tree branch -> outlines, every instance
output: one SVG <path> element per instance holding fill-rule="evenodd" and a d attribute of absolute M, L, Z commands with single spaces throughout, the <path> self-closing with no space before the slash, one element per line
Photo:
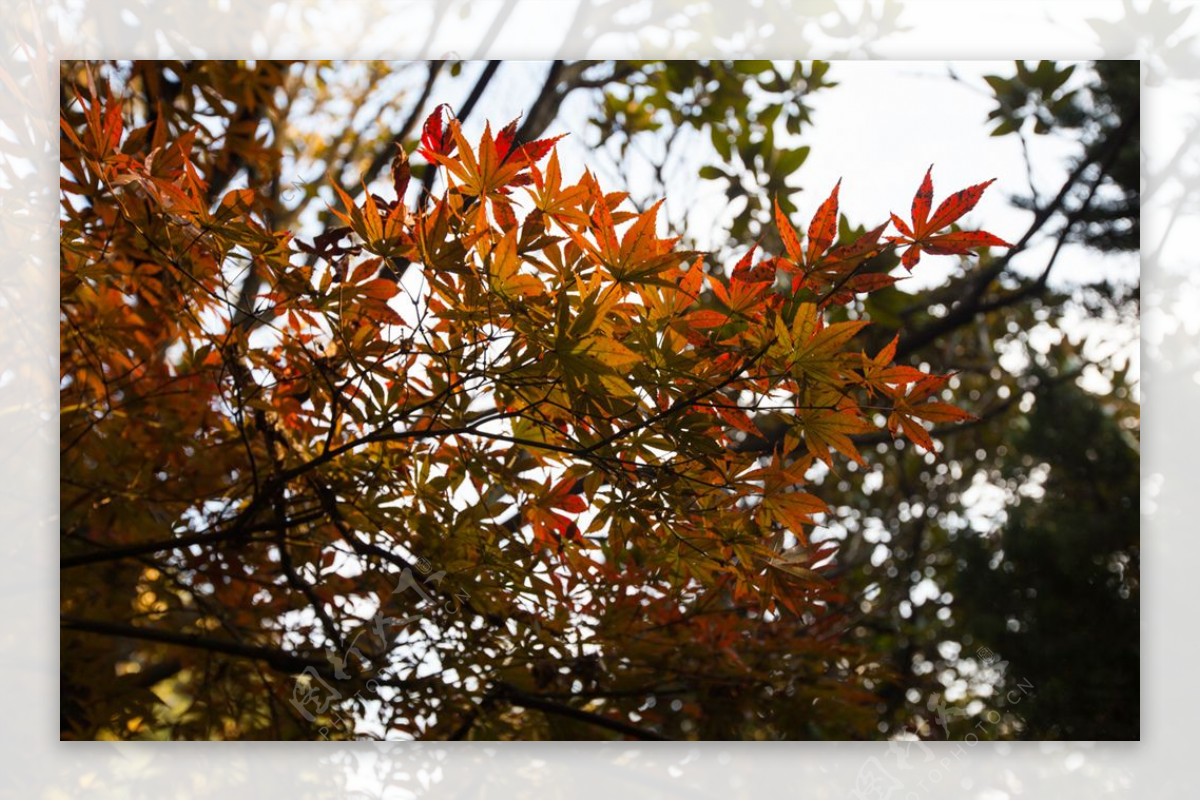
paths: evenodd
<path fill-rule="evenodd" d="M 254 533 L 273 530 L 278 524 L 275 520 L 263 524 L 252 526 L 235 524 L 231 528 L 194 534 L 170 539 L 130 545 L 60 558 L 60 570 L 86 566 L 108 561 L 112 561 L 164 552 L 173 551 L 197 545 L 209 545 L 233 539 L 242 538 Z M 315 521 L 321 517 L 321 512 L 313 512 L 284 521 L 289 527 Z"/>
<path fill-rule="evenodd" d="M 538 710 L 542 712 L 572 719 L 612 731 L 639 740 L 668 741 L 670 738 L 636 725 L 572 707 L 566 704 L 527 694 L 509 685 L 500 685 L 496 694 L 497 698 L 509 701 L 515 705 Z"/>
<path fill-rule="evenodd" d="M 150 628 L 68 616 L 62 616 L 60 620 L 62 628 L 107 636 L 128 638 L 225 654 L 263 662 L 280 672 L 294 674 L 312 668 L 322 675 L 332 676 L 333 672 L 327 660 L 308 657 L 281 650 L 210 638 L 197 634 L 173 632 Z"/>

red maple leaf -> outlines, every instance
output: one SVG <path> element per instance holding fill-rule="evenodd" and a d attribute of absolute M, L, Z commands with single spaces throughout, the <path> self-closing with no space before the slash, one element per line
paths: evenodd
<path fill-rule="evenodd" d="M 979 201 L 984 191 L 995 179 L 966 188 L 945 199 L 930 217 L 933 193 L 931 165 L 913 200 L 911 226 L 893 213 L 890 219 L 903 236 L 888 237 L 888 242 L 909 245 L 902 257 L 902 265 L 910 271 L 918 263 L 922 251 L 935 255 L 969 255 L 973 248 L 988 246 L 1012 247 L 1011 244 L 986 231 L 955 231 L 944 233 L 936 233 L 948 227 L 972 209 Z"/>
<path fill-rule="evenodd" d="M 436 162 L 435 155 L 447 156 L 455 150 L 456 142 L 443 118 L 453 119 L 453 114 L 448 104 L 441 104 L 429 115 L 424 123 L 420 146 L 417 152 L 430 162 Z"/>

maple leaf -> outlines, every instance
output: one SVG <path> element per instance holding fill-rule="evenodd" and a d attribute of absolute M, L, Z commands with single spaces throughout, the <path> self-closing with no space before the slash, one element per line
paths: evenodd
<path fill-rule="evenodd" d="M 701 329 L 717 328 L 728 322 L 730 318 L 728 314 L 715 310 L 701 309 L 689 313 L 686 319 L 692 328 Z"/>
<path fill-rule="evenodd" d="M 496 135 L 494 145 L 498 156 L 502 159 L 507 158 L 511 151 L 516 135 L 519 118 L 513 120 L 501 129 Z"/>
<path fill-rule="evenodd" d="M 638 215 L 622 237 L 613 275 L 618 281 L 643 281 L 656 275 L 668 267 L 677 265 L 682 259 L 693 254 L 674 251 L 678 238 L 659 239 L 655 232 L 657 213 L 664 201 L 660 199 L 644 212 Z"/>
<path fill-rule="evenodd" d="M 812 266 L 819 256 L 829 249 L 835 239 L 837 231 L 838 203 L 838 195 L 841 181 L 839 180 L 828 197 L 818 208 L 810 224 L 807 234 L 809 243 L 805 263 Z"/>
<path fill-rule="evenodd" d="M 902 431 L 907 438 L 930 453 L 935 450 L 932 438 L 918 419 L 934 422 L 957 422 L 975 420 L 975 416 L 946 402 L 926 399 L 945 386 L 953 374 L 941 375 L 926 375 L 911 386 L 906 393 L 897 396 L 887 422 L 889 430 L 894 434 Z"/>
<path fill-rule="evenodd" d="M 794 275 L 791 290 L 795 292 L 805 285 L 814 291 L 825 291 L 836 286 L 838 290 L 827 298 L 826 303 L 842 304 L 858 292 L 868 293 L 892 284 L 898 279 L 879 273 L 852 274 L 855 269 L 878 254 L 882 248 L 879 241 L 888 223 L 884 223 L 854 239 L 830 249 L 805 271 Z"/>
<path fill-rule="evenodd" d="M 756 489 L 761 495 L 761 503 L 757 508 L 756 513 L 763 523 L 776 523 L 795 534 L 801 542 L 806 542 L 805 528 L 813 522 L 813 515 L 829 512 L 828 504 L 815 496 L 794 488 L 805 483 L 804 475 L 810 464 L 810 459 L 799 459 L 785 465 L 778 463 L 751 472 L 742 477 L 745 481 L 762 481 L 762 489 Z"/>
<path fill-rule="evenodd" d="M 449 104 L 441 104 L 428 116 L 423 125 L 421 143 L 418 152 L 428 161 L 432 163 L 436 161 L 438 156 L 448 156 L 453 153 L 457 143 L 451 134 L 443 118 L 454 120 Z"/>
<path fill-rule="evenodd" d="M 535 540 L 543 545 L 561 542 L 563 538 L 572 539 L 579 537 L 579 530 L 573 519 L 555 510 L 562 510 L 570 514 L 578 514 L 589 508 L 586 500 L 575 492 L 576 479 L 569 475 L 552 487 L 546 482 L 541 493 L 536 496 L 536 502 L 530 505 L 526 512 L 526 516 L 531 525 Z"/>
<path fill-rule="evenodd" d="M 974 208 L 993 179 L 966 188 L 946 198 L 930 216 L 933 194 L 932 165 L 928 170 L 913 200 L 911 211 L 911 225 L 892 213 L 890 219 L 902 236 L 887 237 L 889 243 L 908 245 L 900 261 L 909 272 L 918 262 L 922 252 L 938 255 L 969 255 L 974 248 L 990 246 L 1011 247 L 1011 244 L 990 233 L 983 231 L 954 231 L 940 234 L 936 233 L 951 225 Z"/>
<path fill-rule="evenodd" d="M 792 578 L 807 582 L 824 583 L 828 581 L 808 566 L 812 560 L 807 551 L 800 549 L 797 553 L 780 554 L 772 557 L 768 562 L 769 566 L 786 574 Z"/>
<path fill-rule="evenodd" d="M 539 158 L 549 151 L 561 136 L 535 143 L 537 147 L 532 150 L 526 147 L 510 148 L 511 142 L 497 142 L 492 133 L 490 123 L 486 124 L 478 148 L 473 150 L 464 137 L 459 121 L 451 119 L 448 127 L 449 137 L 457 144 L 458 156 L 453 158 L 436 151 L 429 153 L 433 162 L 446 168 L 459 182 L 456 188 L 462 195 L 476 198 L 480 201 L 473 212 L 475 223 L 472 230 L 480 234 L 488 228 L 487 209 L 492 208 L 503 227 L 514 227 L 516 222 L 508 197 L 512 187 L 523 186 L 533 182 L 529 169 L 531 165 L 531 155 Z M 502 130 L 502 138 L 509 138 Z"/>
<path fill-rule="evenodd" d="M 798 236 L 776 198 L 774 205 L 775 221 L 789 261 L 799 270 L 808 271 L 819 262 L 821 256 L 828 251 L 836 237 L 838 212 L 838 197 L 841 181 L 839 180 L 827 198 L 819 207 L 810 223 L 807 233 L 808 245 L 807 250 L 802 249 Z"/>
<path fill-rule="evenodd" d="M 866 461 L 850 437 L 855 434 L 866 434 L 875 428 L 869 421 L 864 419 L 857 406 L 837 391 L 821 387 L 815 387 L 804 393 L 804 398 L 784 439 L 784 451 L 788 453 L 795 451 L 802 441 L 812 455 L 833 468 L 833 455 L 830 448 L 862 466 L 866 466 Z"/>
<path fill-rule="evenodd" d="M 520 273 L 521 262 L 517 250 L 515 229 L 509 229 L 490 252 L 489 267 L 488 271 L 492 288 L 504 297 L 513 299 L 541 294 L 545 291 L 542 282 L 535 276 Z"/>
<path fill-rule="evenodd" d="M 396 204 L 403 204 L 405 194 L 411 178 L 411 169 L 407 154 L 399 142 L 395 143 L 396 153 L 391 164 L 390 172 L 396 197 Z"/>
<path fill-rule="evenodd" d="M 898 334 L 872 358 L 862 353 L 862 363 L 863 383 L 872 390 L 892 394 L 895 387 L 917 382 L 927 377 L 927 374 L 913 367 L 893 364 L 899 339 Z"/>
<path fill-rule="evenodd" d="M 790 351 L 787 359 L 795 377 L 837 386 L 847 372 L 851 355 L 840 352 L 840 348 L 870 322 L 866 321 L 846 321 L 826 324 L 815 304 L 805 303 L 798 307 L 790 329 L 785 328 L 780 320 L 777 324 L 777 342 L 786 351 Z"/>
<path fill-rule="evenodd" d="M 589 219 L 587 213 L 580 208 L 589 195 L 588 187 L 581 182 L 565 189 L 562 186 L 562 176 L 557 151 L 553 149 L 544 172 L 535 165 L 530 165 L 535 189 L 525 188 L 533 200 L 536 208 L 569 230 L 573 230 L 570 226 L 587 226 Z"/>

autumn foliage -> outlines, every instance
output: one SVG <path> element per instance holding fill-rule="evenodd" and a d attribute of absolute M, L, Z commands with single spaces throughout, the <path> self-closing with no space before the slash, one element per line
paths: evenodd
<path fill-rule="evenodd" d="M 750 249 L 730 266 L 660 235 L 659 204 L 639 210 L 592 174 L 566 175 L 553 138 L 518 143 L 516 122 L 470 139 L 447 107 L 426 120 L 415 156 L 438 173 L 441 189 L 414 199 L 410 154 L 397 145 L 388 190 L 332 186 L 332 226 L 310 238 L 273 228 L 273 204 L 252 187 L 211 192 L 223 158 L 265 159 L 249 145 L 215 154 L 199 150 L 185 120 L 126 129 L 127 110 L 112 96 L 84 91 L 64 110 L 62 124 L 61 329 L 63 647 L 114 677 L 84 689 L 64 655 L 64 682 L 93 699 L 63 725 L 65 737 L 133 736 L 163 727 L 174 736 L 346 736 L 366 697 L 386 700 L 381 726 L 388 737 L 743 736 L 738 724 L 704 722 L 711 704 L 754 710 L 785 696 L 799 715 L 814 702 L 834 704 L 850 730 L 870 731 L 872 665 L 840 643 L 835 542 L 810 536 L 832 513 L 811 476 L 866 461 L 858 442 L 879 431 L 935 451 L 928 426 L 970 419 L 948 396 L 948 375 L 895 362 L 896 341 L 865 351 L 860 298 L 897 282 L 892 265 L 1007 244 L 992 234 L 955 228 L 991 182 L 969 187 L 934 206 L 931 173 L 920 184 L 907 222 L 898 217 L 867 231 L 840 230 L 837 185 L 802 232 L 774 205 L 782 253 Z M 170 665 L 157 697 L 119 682 Z M 773 452 L 752 448 L 765 418 L 785 422 Z M 639 707 L 638 692 L 682 697 L 680 706 Z M 227 699 L 242 687 L 256 688 L 256 702 L 236 709 Z M 84 573 L 128 590 L 100 593 Z M 237 289 L 251 274 L 259 291 L 240 299 Z M 311 704 L 317 682 L 337 698 Z"/>

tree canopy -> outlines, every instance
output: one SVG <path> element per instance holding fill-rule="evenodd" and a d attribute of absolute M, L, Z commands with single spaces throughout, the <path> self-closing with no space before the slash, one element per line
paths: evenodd
<path fill-rule="evenodd" d="M 555 62 L 545 65 L 544 82 L 519 120 L 478 119 L 505 63 L 64 62 L 62 69 L 61 354 L 62 736 L 121 738 L 823 739 L 951 735 L 930 716 L 942 696 L 966 717 L 984 708 L 1005 712 L 990 736 L 1137 737 L 1137 714 L 1066 716 L 1074 698 L 1137 697 L 1136 399 L 1124 372 L 1063 340 L 1016 370 L 1001 368 L 998 353 L 1073 313 L 1119 317 L 1137 298 L 1129 285 L 1052 286 L 1049 275 L 1062 249 L 1130 250 L 1137 244 L 1137 72 L 1119 63 L 1089 66 L 1017 63 L 1013 76 L 990 76 L 996 136 L 1067 135 L 1079 148 L 1057 195 L 1016 200 L 1032 212 L 1028 230 L 992 233 L 963 225 L 986 211 L 990 179 L 946 193 L 934 165 L 889 218 L 859 223 L 831 185 L 802 218 L 789 180 L 806 163 L 811 94 L 837 91 L 825 62 Z M 700 180 L 725 182 L 731 211 L 705 251 L 684 217 L 664 221 L 665 165 L 684 130 L 712 147 L 686 167 Z M 969 487 L 983 481 L 1012 493 L 1008 520 L 988 533 L 969 530 Z M 1073 686 L 1056 673 L 1056 660 L 1093 658 L 1097 641 L 1121 650 L 1120 662 Z M 944 287 L 911 294 L 898 282 L 939 257 L 958 266 Z M 1019 680 L 1054 693 L 1038 715 L 1001 708 Z M 559 113 L 569 96 L 592 101 L 588 131 L 564 131 Z M 564 137 L 588 135 L 596 160 L 575 171 L 560 151 Z M 1109 612 L 1102 640 L 1073 609 L 1084 595 Z M 648 192 L 628 170 L 638 143 L 654 143 Z M 987 645 L 1005 660 L 1003 668 L 979 669 L 965 652 Z M 1040 273 L 1017 268 L 1044 240 L 1055 244 Z M 1107 394 L 1077 387 L 1083 366 L 1102 369 Z M 944 590 L 920 610 L 911 599 L 925 581 Z M 1075 634 L 1044 647 L 1064 625 Z"/>

